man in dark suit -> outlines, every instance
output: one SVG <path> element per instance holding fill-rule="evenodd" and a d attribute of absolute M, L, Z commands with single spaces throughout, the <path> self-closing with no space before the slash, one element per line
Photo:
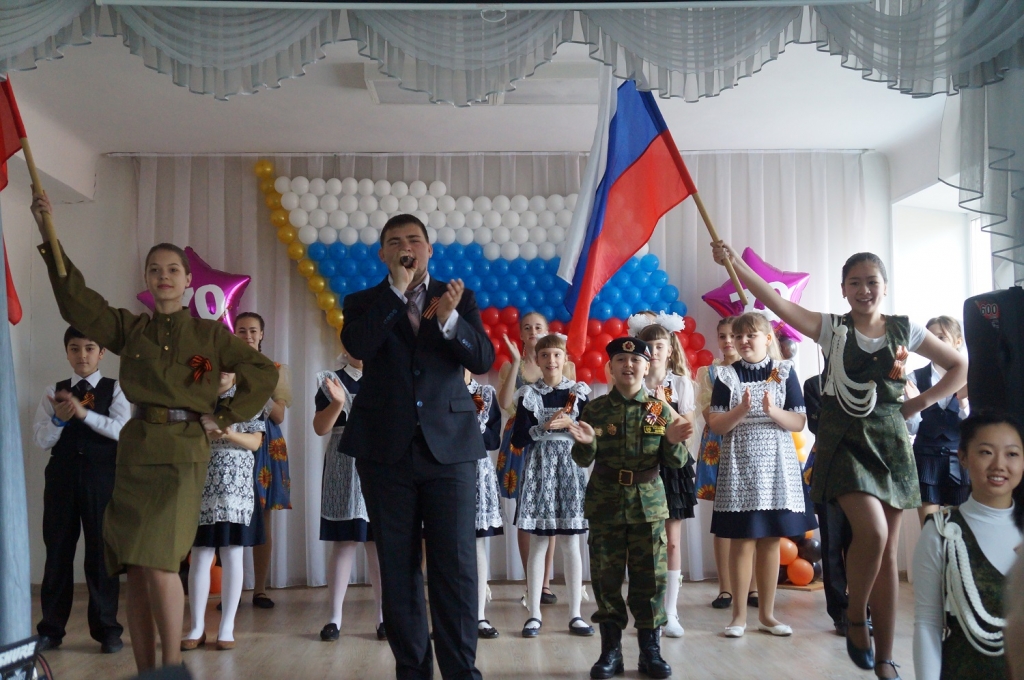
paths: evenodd
<path fill-rule="evenodd" d="M 477 374 L 488 372 L 494 360 L 494 349 L 483 328 L 473 292 L 465 288 L 461 279 L 446 283 L 430 279 L 428 265 L 432 252 L 425 226 L 416 217 L 406 214 L 392 217 L 381 230 L 379 258 L 388 266 L 389 276 L 378 285 L 345 298 L 342 340 L 349 354 L 364 361 L 361 391 L 354 401 L 340 448 L 355 459 L 380 560 L 384 617 L 388 640 L 396 660 L 396 678 L 432 679 L 433 666 L 421 572 L 421 535 L 427 546 L 432 627 L 442 677 L 462 680 L 482 678 L 475 666 L 477 635 L 477 598 L 475 538 L 475 461 L 486 454 L 472 398 L 465 389 L 463 368 Z"/>

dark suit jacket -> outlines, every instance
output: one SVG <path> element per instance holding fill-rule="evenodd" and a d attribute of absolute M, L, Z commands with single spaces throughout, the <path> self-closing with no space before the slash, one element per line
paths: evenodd
<path fill-rule="evenodd" d="M 473 291 L 466 289 L 457 308 L 459 316 L 453 340 L 444 340 L 436 317 L 422 319 L 418 335 L 413 333 L 404 302 L 394 294 L 386 277 L 378 286 L 346 296 L 344 304 L 345 323 L 340 337 L 351 355 L 364 361 L 361 389 L 354 401 L 342 441 L 342 450 L 353 457 L 385 463 L 394 462 L 406 452 L 419 424 L 431 452 L 438 461 L 445 464 L 472 461 L 486 454 L 476 415 L 476 406 L 465 386 L 463 367 L 476 374 L 487 373 L 494 361 L 494 348 L 484 330 Z M 445 293 L 447 284 L 432 278 L 426 292 L 425 307 Z"/>

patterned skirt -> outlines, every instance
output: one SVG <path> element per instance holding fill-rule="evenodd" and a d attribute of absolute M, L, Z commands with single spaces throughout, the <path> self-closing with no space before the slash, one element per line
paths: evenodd
<path fill-rule="evenodd" d="M 520 530 L 539 535 L 578 534 L 587 532 L 588 525 L 584 517 L 584 506 L 586 487 L 586 474 L 573 460 L 571 454 L 572 440 L 567 437 L 538 442 L 529 446 L 520 489 L 515 524 Z"/>
<path fill-rule="evenodd" d="M 340 451 L 340 443 L 344 427 L 334 428 L 326 448 L 322 486 L 320 532 L 320 540 L 365 542 L 373 540 L 372 534 L 354 458 L 345 454 Z"/>
<path fill-rule="evenodd" d="M 238 448 L 212 448 L 206 481 L 202 495 L 199 525 L 212 525 L 222 521 L 248 526 L 254 511 L 255 494 L 252 473 L 254 457 L 251 451 Z"/>
<path fill-rule="evenodd" d="M 700 453 L 696 465 L 696 478 L 695 482 L 697 499 L 713 501 L 715 499 L 722 440 L 722 436 L 714 434 L 706 424 L 703 430 L 699 449 Z"/>
<path fill-rule="evenodd" d="M 256 452 L 256 463 L 254 472 L 256 483 L 256 490 L 261 508 L 273 510 L 291 509 L 290 494 L 290 483 L 287 446 L 280 427 L 268 415 L 265 419 L 266 432 L 261 447 Z"/>
<path fill-rule="evenodd" d="M 498 484 L 496 472 L 489 455 L 477 460 L 476 485 L 476 514 L 475 519 L 476 537 L 499 535 L 503 533 L 503 523 L 499 501 Z"/>

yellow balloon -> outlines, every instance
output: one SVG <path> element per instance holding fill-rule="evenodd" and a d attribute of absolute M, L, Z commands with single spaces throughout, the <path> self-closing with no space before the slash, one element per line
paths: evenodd
<path fill-rule="evenodd" d="M 337 299 L 336 295 L 332 292 L 325 291 L 317 294 L 317 303 L 319 308 L 325 311 L 328 311 L 336 305 Z"/>
<path fill-rule="evenodd" d="M 804 436 L 802 432 L 793 432 L 792 435 L 795 447 L 798 451 L 804 448 L 806 441 Z"/>
<path fill-rule="evenodd" d="M 289 225 L 281 227 L 277 231 L 277 237 L 280 242 L 287 245 L 296 240 L 297 233 L 294 227 Z"/>
<path fill-rule="evenodd" d="M 289 244 L 287 251 L 289 258 L 296 261 L 302 259 L 305 254 L 305 248 L 301 242 L 295 241 Z"/>
<path fill-rule="evenodd" d="M 304 258 L 298 261 L 297 268 L 300 274 L 307 279 L 315 274 L 316 270 L 316 264 L 307 258 Z M 312 292 L 321 292 L 316 290 Z"/>
<path fill-rule="evenodd" d="M 256 162 L 254 166 L 254 171 L 257 177 L 264 179 L 269 179 L 273 177 L 274 171 L 274 165 L 270 160 L 262 159 Z"/>
<path fill-rule="evenodd" d="M 344 322 L 344 315 L 342 310 L 336 307 L 327 310 L 326 315 L 328 324 L 334 328 L 340 330 Z"/>
<path fill-rule="evenodd" d="M 275 190 L 274 179 L 262 179 L 259 184 L 259 188 L 261 193 L 266 194 L 273 192 Z"/>
<path fill-rule="evenodd" d="M 265 198 L 265 203 L 269 209 L 274 210 L 281 209 L 281 195 L 275 191 L 274 192 L 266 195 Z"/>
<path fill-rule="evenodd" d="M 271 223 L 276 227 L 284 227 L 289 225 L 289 216 L 288 211 L 281 209 L 276 209 L 271 212 L 270 217 Z"/>
<path fill-rule="evenodd" d="M 308 277 L 307 286 L 312 293 L 320 293 L 325 290 L 327 283 L 323 276 L 315 275 Z"/>

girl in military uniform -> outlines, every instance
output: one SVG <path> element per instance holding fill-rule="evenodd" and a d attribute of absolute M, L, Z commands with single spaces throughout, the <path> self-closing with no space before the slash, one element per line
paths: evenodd
<path fill-rule="evenodd" d="M 853 536 L 847 559 L 849 595 L 847 649 L 853 663 L 884 678 L 898 677 L 891 663 L 898 587 L 897 552 L 903 510 L 920 506 L 920 491 L 905 419 L 960 389 L 966 383 L 966 360 L 948 345 L 905 317 L 882 315 L 881 308 L 886 292 L 887 278 L 882 261 L 871 253 L 856 253 L 845 262 L 841 276 L 841 290 L 851 309 L 844 316 L 813 312 L 783 298 L 723 242 L 713 243 L 715 262 L 730 261 L 747 289 L 785 322 L 819 343 L 828 362 L 820 420 L 811 493 L 813 501 L 821 503 L 837 500 L 851 523 Z M 933 387 L 904 402 L 904 364 L 913 350 L 947 371 Z M 867 626 L 867 606 L 870 600 L 875 648 Z"/>
<path fill-rule="evenodd" d="M 1021 536 L 1014 522 L 1014 493 L 1024 474 L 1024 448 L 1021 425 L 1005 415 L 978 412 L 963 422 L 959 454 L 960 462 L 971 473 L 972 485 L 970 497 L 957 508 L 946 508 L 930 516 L 917 543 L 913 566 L 915 603 L 914 660 L 916 677 L 920 680 L 985 680 L 1008 677 L 1003 651 L 1005 640 L 1000 622 L 1004 616 L 1004 579 L 1017 557 Z"/>

